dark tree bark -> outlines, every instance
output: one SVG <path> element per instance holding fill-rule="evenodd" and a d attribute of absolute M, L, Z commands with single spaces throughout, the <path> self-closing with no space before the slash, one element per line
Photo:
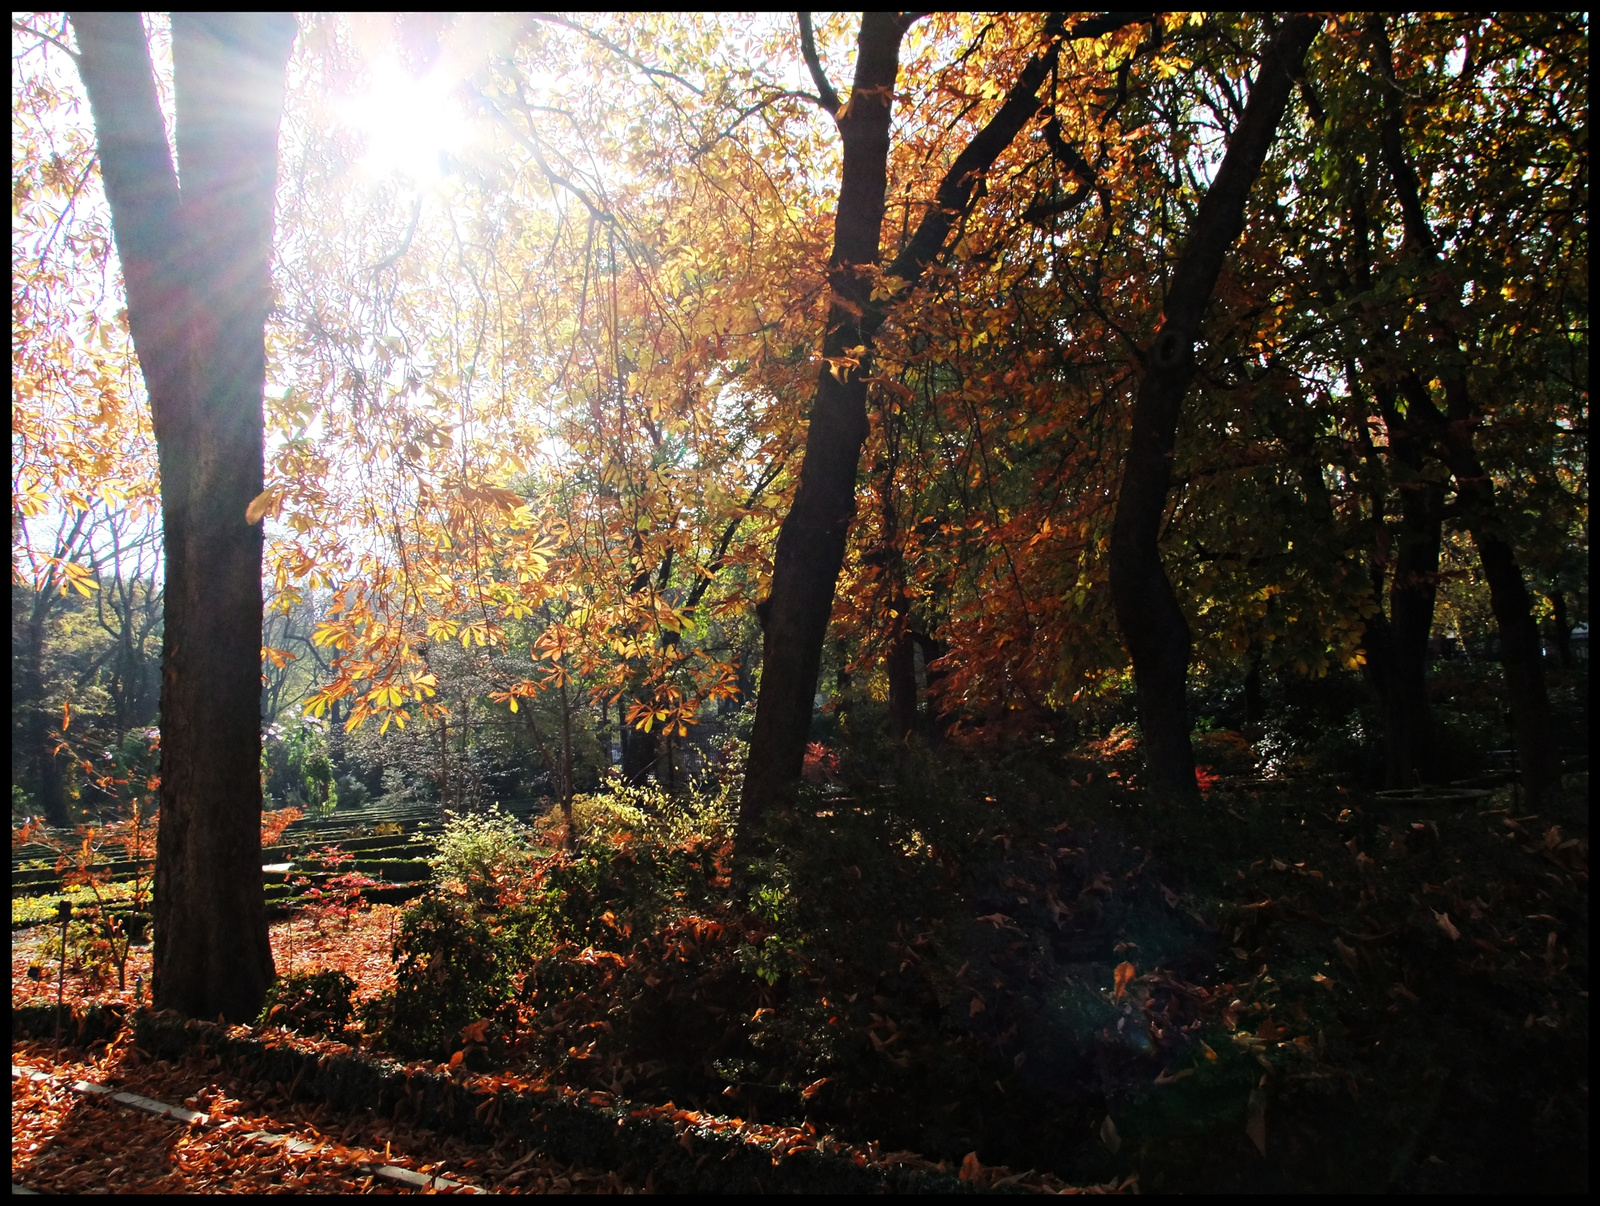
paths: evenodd
<path fill-rule="evenodd" d="M 1563 669 L 1572 669 L 1572 658 L 1570 636 L 1571 627 L 1568 612 L 1565 592 L 1557 589 L 1548 596 L 1553 609 L 1553 637 L 1559 662 Z"/>
<path fill-rule="evenodd" d="M 1540 806 L 1559 783 L 1560 769 L 1543 676 L 1543 653 L 1529 593 L 1514 551 L 1498 515 L 1493 483 L 1478 457 L 1472 432 L 1482 415 L 1471 393 L 1465 370 L 1455 356 L 1445 356 L 1433 369 L 1443 386 L 1444 408 L 1441 412 L 1429 390 L 1415 371 L 1403 372 L 1397 384 L 1407 404 L 1407 421 L 1432 440 L 1455 482 L 1458 504 L 1480 558 L 1500 636 L 1501 656 L 1522 783 L 1531 806 Z M 1404 147 L 1402 94 L 1394 73 L 1384 16 L 1376 12 L 1368 19 L 1367 32 L 1384 95 L 1380 126 L 1385 163 L 1402 212 L 1407 248 L 1421 262 L 1443 269 L 1445 264 L 1423 207 L 1417 175 Z M 1427 312 L 1441 345 L 1454 348 L 1459 299 L 1442 288 L 1428 301 Z"/>
<path fill-rule="evenodd" d="M 1110 573 L 1115 613 L 1134 668 L 1147 772 L 1152 790 L 1169 799 L 1198 804 L 1201 798 L 1195 776 L 1186 688 L 1191 633 L 1161 562 L 1159 539 L 1170 481 L 1173 450 L 1181 403 L 1195 372 L 1194 345 L 1224 259 L 1243 226 L 1245 203 L 1267 154 L 1288 101 L 1292 80 L 1320 23 L 1312 17 L 1298 16 L 1285 20 L 1269 44 L 1240 122 L 1230 137 L 1224 159 L 1200 207 L 1175 270 L 1159 328 L 1143 360 L 1144 374 L 1134 406 L 1131 435 L 1111 536 Z"/>
<path fill-rule="evenodd" d="M 828 280 L 832 296 L 823 343 L 825 364 L 819 372 L 794 502 L 782 525 L 776 547 L 771 594 L 758 610 L 763 622 L 763 669 L 741 803 L 741 823 L 748 828 L 786 785 L 800 778 L 826 630 L 856 502 L 855 491 L 860 452 L 868 431 L 866 381 L 874 335 L 884 315 L 871 298 L 872 266 L 878 261 L 890 146 L 890 114 L 900 42 L 910 21 L 894 14 L 866 13 L 861 21 L 853 93 L 837 118 L 844 154 Z M 1039 110 L 1038 92 L 1064 38 L 1064 14 L 1053 14 L 1045 26 L 1046 47 L 1029 61 L 997 112 L 954 161 L 923 221 L 886 273 L 915 286 L 942 251 L 951 230 L 970 205 L 989 167 Z M 1094 37 L 1150 17 L 1143 14 L 1108 14 L 1078 22 L 1070 37 Z M 838 98 L 824 76 L 810 39 L 809 17 L 801 25 L 807 60 L 818 89 L 818 102 L 831 110 Z"/>
<path fill-rule="evenodd" d="M 1442 782 L 1426 681 L 1428 641 L 1436 602 L 1444 502 L 1443 485 L 1426 475 L 1425 442 L 1400 413 L 1393 389 L 1381 384 L 1375 389 L 1379 410 L 1385 422 L 1391 473 L 1368 434 L 1365 402 L 1358 404 L 1362 454 L 1371 475 L 1369 486 L 1375 526 L 1382 532 L 1390 486 L 1400 495 L 1401 511 L 1393 548 L 1384 536 L 1372 554 L 1371 579 L 1380 610 L 1366 622 L 1363 634 L 1364 673 L 1378 700 L 1384 726 L 1386 787 L 1397 789 Z M 1352 390 L 1357 389 L 1354 363 L 1345 368 Z M 1387 589 L 1388 613 L 1380 609 Z M 1364 289 L 1368 281 L 1364 272 L 1357 279 Z"/>
<path fill-rule="evenodd" d="M 146 38 L 136 13 L 72 13 L 127 292 L 130 327 L 151 400 L 161 476 L 166 578 L 161 715 L 161 797 L 154 908 L 154 1001 L 194 1017 L 254 1017 L 274 976 L 260 874 L 260 680 L 262 531 L 245 516 L 263 484 L 264 325 L 270 304 L 270 256 L 279 123 L 286 65 L 297 27 L 289 14 L 172 14 L 178 173 L 169 156 Z"/>

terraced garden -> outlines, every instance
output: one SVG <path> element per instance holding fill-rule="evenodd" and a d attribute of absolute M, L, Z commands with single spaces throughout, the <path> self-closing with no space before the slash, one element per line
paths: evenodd
<path fill-rule="evenodd" d="M 360 898 L 371 903 L 402 904 L 424 891 L 442 814 L 435 804 L 379 806 L 309 815 L 290 823 L 276 844 L 263 849 L 263 879 L 270 917 L 282 918 L 306 903 L 324 898 L 331 882 L 354 874 L 371 882 L 360 884 Z M 100 881 L 91 886 L 67 886 L 78 864 L 70 855 L 63 866 L 60 850 L 73 851 L 80 839 L 68 831 L 45 831 L 38 840 L 12 848 L 12 931 L 57 921 L 59 901 L 70 900 L 76 911 L 96 905 L 102 918 L 119 918 L 137 937 L 147 923 L 151 861 L 101 858 L 83 865 Z M 500 811 L 526 821 L 543 812 L 544 801 L 524 800 L 502 805 Z"/>

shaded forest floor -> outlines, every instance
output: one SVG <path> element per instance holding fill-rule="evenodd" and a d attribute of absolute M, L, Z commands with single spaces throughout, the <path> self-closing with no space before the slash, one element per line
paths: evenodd
<path fill-rule="evenodd" d="M 577 858 L 549 851 L 525 881 L 455 905 L 494 933 L 538 931 L 539 949 L 484 1043 L 449 1035 L 428 1058 L 603 1090 L 634 1100 L 819 1130 L 951 1169 L 1008 1166 L 1084 1186 L 1136 1180 L 1145 1191 L 1579 1191 L 1588 1184 L 1587 775 L 1568 776 L 1563 800 L 1533 816 L 1511 788 L 1461 805 L 1402 805 L 1311 781 L 1212 791 L 1199 813 L 1159 811 L 1133 786 L 1132 751 L 1103 743 L 1065 754 L 1044 743 L 995 754 L 867 756 L 805 792 L 756 842 L 740 883 L 725 843 L 698 837 L 668 849 L 628 832 L 596 832 Z M 392 912 L 377 908 L 352 924 L 275 926 L 279 970 L 319 965 L 341 967 L 379 1004 L 393 987 Z M 381 1007 L 368 1013 L 363 1042 L 416 1058 L 421 1050 Z M 13 1133 L 45 1144 L 51 1104 L 15 1094 Z M 13 953 L 13 1001 L 55 992 L 26 978 L 27 947 Z M 454 1159 L 453 1176 L 499 1157 L 417 1148 L 418 1161 Z M 16 1142 L 13 1168 L 46 1170 L 46 1152 Z M 216 1083 L 229 1100 L 268 1101 L 261 1087 Z M 277 1128 L 309 1122 L 285 1100 L 271 1112 Z M 546 1186 L 582 1175 L 531 1164 Z M 44 1059 L 49 1044 L 14 1045 L 14 1058 Z M 455 955 L 440 946 L 412 953 L 448 963 Z"/>

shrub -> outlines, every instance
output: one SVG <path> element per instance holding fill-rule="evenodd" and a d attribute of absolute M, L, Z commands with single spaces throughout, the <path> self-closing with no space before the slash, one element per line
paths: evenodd
<path fill-rule="evenodd" d="M 354 1010 L 352 999 L 358 985 L 342 971 L 325 969 L 320 971 L 292 974 L 278 979 L 269 989 L 258 1024 L 282 1026 L 307 1035 L 338 1035 L 350 1023 Z"/>
<path fill-rule="evenodd" d="M 629 833 L 660 846 L 679 846 L 699 841 L 720 841 L 731 837 L 737 812 L 737 792 L 733 784 L 716 786 L 694 781 L 685 793 L 673 794 L 656 784 L 631 785 L 612 774 L 597 792 L 573 797 L 573 823 L 579 842 Z M 560 824 L 560 813 L 554 809 L 539 821 L 541 828 L 548 830 Z"/>
<path fill-rule="evenodd" d="M 494 899 L 500 883 L 524 867 L 529 857 L 528 830 L 514 818 L 501 813 L 496 805 L 483 813 L 461 814 L 447 813 L 447 821 L 437 843 L 437 853 L 430 859 L 436 883 L 443 887 L 459 884 L 473 900 Z"/>
<path fill-rule="evenodd" d="M 397 987 L 371 1008 L 368 1018 L 388 1048 L 404 1056 L 441 1058 L 449 1054 L 452 1044 L 469 1024 L 498 1016 L 512 1000 L 513 970 L 523 959 L 521 934 L 516 926 L 494 926 L 475 915 L 465 902 L 434 893 L 422 899 L 405 913 L 393 949 Z"/>

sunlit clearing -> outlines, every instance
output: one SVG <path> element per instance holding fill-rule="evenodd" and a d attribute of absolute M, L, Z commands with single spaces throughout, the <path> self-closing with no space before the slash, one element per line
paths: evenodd
<path fill-rule="evenodd" d="M 467 118 L 456 98 L 451 95 L 451 79 L 440 70 L 418 79 L 393 61 L 382 61 L 373 65 L 370 86 L 363 92 L 348 99 L 339 109 L 343 121 L 366 140 L 366 149 L 359 162 L 361 169 L 377 177 L 401 175 L 418 185 L 436 184 L 444 174 L 446 153 L 458 154 L 469 135 Z"/>

